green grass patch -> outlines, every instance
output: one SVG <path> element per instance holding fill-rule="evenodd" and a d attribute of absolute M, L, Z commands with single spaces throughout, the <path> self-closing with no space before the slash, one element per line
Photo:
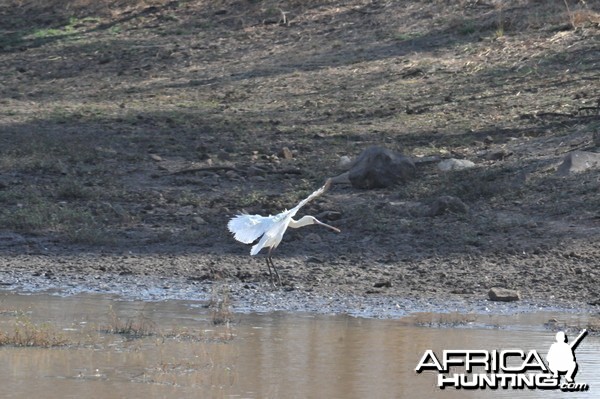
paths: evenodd
<path fill-rule="evenodd" d="M 476 24 L 471 20 L 465 20 L 462 25 L 458 27 L 458 33 L 462 35 L 470 35 L 476 32 L 477 28 L 476 29 Z"/>
<path fill-rule="evenodd" d="M 32 31 L 29 36 L 36 39 L 42 39 L 59 37 L 63 36 L 72 35 L 78 32 L 83 28 L 92 24 L 98 23 L 101 19 L 94 17 L 88 17 L 82 18 L 70 17 L 65 25 L 61 27 L 57 28 L 42 28 Z"/>
<path fill-rule="evenodd" d="M 404 32 L 402 33 L 397 33 L 392 37 L 396 40 L 401 41 L 406 41 L 413 40 L 419 38 L 423 36 L 423 33 L 419 32 Z"/>

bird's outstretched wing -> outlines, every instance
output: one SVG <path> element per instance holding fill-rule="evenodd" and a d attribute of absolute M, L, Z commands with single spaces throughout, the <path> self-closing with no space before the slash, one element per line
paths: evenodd
<path fill-rule="evenodd" d="M 293 208 L 288 211 L 284 211 L 276 215 L 267 217 L 259 215 L 240 214 L 232 218 L 228 223 L 228 230 L 233 233 L 236 240 L 246 244 L 252 243 L 271 229 L 274 225 L 294 216 L 300 208 L 313 199 L 324 193 L 328 189 L 331 184 L 331 180 L 329 178 L 322 187 L 315 191 Z M 262 237 L 266 240 L 271 239 L 280 233 L 278 229 L 269 233 L 269 237 Z M 254 245 L 252 251 L 257 253 L 265 242 Z M 283 235 L 289 221 L 285 223 L 281 223 L 281 235 Z"/>
<path fill-rule="evenodd" d="M 294 216 L 300 208 L 301 208 L 308 203 L 308 202 L 321 195 L 330 187 L 331 183 L 331 179 L 327 179 L 325 183 L 322 187 L 315 191 L 306 198 L 301 201 L 300 202 L 300 203 L 290 210 L 289 213 L 290 217 Z"/>
<path fill-rule="evenodd" d="M 253 242 L 264 234 L 274 223 L 273 217 L 266 217 L 258 215 L 239 214 L 231 219 L 228 223 L 228 228 L 230 232 L 234 234 L 235 239 L 243 243 L 248 244 Z"/>

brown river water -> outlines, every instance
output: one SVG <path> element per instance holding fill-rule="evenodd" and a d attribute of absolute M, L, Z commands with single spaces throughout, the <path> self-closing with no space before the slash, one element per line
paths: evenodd
<path fill-rule="evenodd" d="M 0 389 L 2 398 L 354 398 L 483 398 L 491 397 L 518 398 L 600 398 L 600 338 L 590 335 L 582 339 L 575 352 L 579 368 L 575 381 L 588 384 L 589 390 L 582 392 L 562 392 L 558 390 L 522 389 L 472 390 L 436 387 L 438 371 L 415 372 L 415 368 L 428 348 L 440 355 L 444 349 L 496 349 L 519 348 L 526 352 L 534 348 L 545 357 L 557 331 L 543 325 L 551 318 L 574 329 L 566 335 L 575 337 L 587 320 L 585 316 L 546 312 L 496 316 L 422 313 L 386 320 L 306 313 L 255 313 L 233 314 L 231 324 L 214 325 L 211 310 L 199 302 L 173 300 L 156 302 L 126 301 L 106 295 L 80 295 L 67 297 L 44 294 L 24 295 L 0 292 L 0 330 L 10 335 L 18 328 L 23 330 L 28 327 L 63 341 L 64 345 L 51 348 L 0 346 Z M 143 337 L 113 333 L 116 328 L 139 328 Z"/>

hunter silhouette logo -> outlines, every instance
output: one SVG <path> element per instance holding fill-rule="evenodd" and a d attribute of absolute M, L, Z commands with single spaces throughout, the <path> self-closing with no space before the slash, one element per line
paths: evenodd
<path fill-rule="evenodd" d="M 563 331 L 559 331 L 556 335 L 556 343 L 552 344 L 547 355 L 548 367 L 552 372 L 554 378 L 559 378 L 560 373 L 566 373 L 566 381 L 572 384 L 578 367 L 574 353 L 574 351 L 583 338 L 587 334 L 587 330 L 585 328 L 574 341 L 570 344 L 567 343 L 567 337 Z"/>
<path fill-rule="evenodd" d="M 520 349 L 492 350 L 443 350 L 441 358 L 437 356 L 433 350 L 426 350 L 414 370 L 418 373 L 428 370 L 438 370 L 437 384 L 440 389 L 451 387 L 458 389 L 510 389 L 559 389 L 563 391 L 585 391 L 589 390 L 589 385 L 584 383 L 575 383 L 574 379 L 578 369 L 574 351 L 588 332 L 584 329 L 569 345 L 565 333 L 561 331 L 556 334 L 556 342 L 551 345 L 546 357 L 547 365 L 536 350 L 524 351 Z M 451 367 L 462 367 L 461 372 L 451 373 Z M 564 373 L 566 382 L 561 383 L 560 377 Z M 476 373 L 473 368 L 478 368 Z"/>

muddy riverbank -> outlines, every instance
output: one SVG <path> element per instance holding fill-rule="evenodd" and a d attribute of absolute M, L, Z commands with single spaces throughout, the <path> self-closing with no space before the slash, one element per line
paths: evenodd
<path fill-rule="evenodd" d="M 264 265 L 258 261 L 249 267 L 246 277 L 241 282 L 239 277 L 209 276 L 198 273 L 202 268 L 198 262 L 198 257 L 190 257 L 187 264 L 182 256 L 135 256 L 130 254 L 122 257 L 80 255 L 71 257 L 21 256 L 3 258 L 0 268 L 1 288 L 7 292 L 38 293 L 48 292 L 66 296 L 90 293 L 108 294 L 124 300 L 149 301 L 180 300 L 197 301 L 208 308 L 218 301 L 226 300 L 231 311 L 246 312 L 294 311 L 330 314 L 347 314 L 358 317 L 377 318 L 399 318 L 421 312 L 447 313 L 459 315 L 478 314 L 511 315 L 544 311 L 569 312 L 573 314 L 587 315 L 593 319 L 597 311 L 597 305 L 574 300 L 565 299 L 555 295 L 523 295 L 523 300 L 516 302 L 490 302 L 486 290 L 468 293 L 463 292 L 450 294 L 431 283 L 431 291 L 411 290 L 410 281 L 403 285 L 394 283 L 389 287 L 374 288 L 370 279 L 361 283 L 344 285 L 327 281 L 303 281 L 297 277 L 290 278 L 288 273 L 295 277 L 311 271 L 305 267 L 297 270 L 285 267 L 281 271 L 287 284 L 282 288 L 271 287 L 265 270 L 257 274 L 251 274 L 251 266 L 260 268 Z M 228 268 L 219 267 L 220 274 Z M 213 258 L 222 262 L 225 257 Z M 462 285 L 457 284 L 455 290 L 459 290 Z M 595 328 L 595 322 L 589 326 Z"/>

